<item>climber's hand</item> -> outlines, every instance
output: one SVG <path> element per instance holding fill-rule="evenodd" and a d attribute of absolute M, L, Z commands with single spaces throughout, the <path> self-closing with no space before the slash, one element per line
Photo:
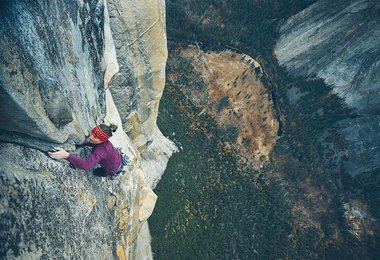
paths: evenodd
<path fill-rule="evenodd" d="M 52 152 L 48 152 L 48 154 L 51 158 L 56 159 L 60 159 L 67 158 L 69 155 L 69 153 L 65 150 L 62 148 L 57 147 L 53 149 L 56 151 Z"/>

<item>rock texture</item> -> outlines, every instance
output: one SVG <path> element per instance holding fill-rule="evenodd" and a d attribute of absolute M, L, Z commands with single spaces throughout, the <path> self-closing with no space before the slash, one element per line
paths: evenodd
<path fill-rule="evenodd" d="M 119 144 L 136 164 L 127 168 L 127 172 L 114 181 L 104 178 L 95 178 L 91 173 L 72 169 L 66 161 L 55 161 L 49 158 L 45 153 L 29 148 L 8 143 L 0 143 L 1 163 L 1 190 L 1 230 L 0 234 L 4 245 L 0 253 L 7 258 L 19 257 L 25 259 L 50 258 L 54 256 L 79 259 L 84 258 L 89 259 L 110 258 L 133 259 L 139 253 L 138 248 L 146 253 L 146 247 L 150 248 L 149 243 L 142 247 L 143 241 L 137 244 L 137 238 L 140 230 L 152 212 L 155 203 L 156 197 L 147 184 L 138 162 L 138 153 L 132 149 L 132 145 L 124 132 L 118 130 L 111 139 L 112 143 Z M 117 111 L 112 106 L 112 98 L 109 99 L 107 119 L 120 123 L 117 119 Z M 78 151 L 83 157 L 89 152 L 83 149 Z"/>
<path fill-rule="evenodd" d="M 380 1 L 364 0 L 349 1 L 345 0 L 338 1 L 319 1 L 308 8 L 288 19 L 280 28 L 281 36 L 277 43 L 275 51 L 280 64 L 286 67 L 292 74 L 300 76 L 316 76 L 324 79 L 327 84 L 333 85 L 334 92 L 344 99 L 349 107 L 355 109 L 356 113 L 360 115 L 363 119 L 348 120 L 340 124 L 346 136 L 349 146 L 349 161 L 345 168 L 352 174 L 369 171 L 380 166 L 380 161 L 373 158 L 379 158 L 379 151 L 366 148 L 361 150 L 361 160 L 358 160 L 356 148 L 359 144 L 370 143 L 378 147 L 380 138 L 378 134 L 380 126 L 379 115 L 380 109 L 380 29 Z"/>
<path fill-rule="evenodd" d="M 148 182 L 153 188 L 162 175 L 169 157 L 177 150 L 173 142 L 163 136 L 156 124 L 159 103 L 165 83 L 165 68 L 167 57 L 167 48 L 165 18 L 165 1 L 161 0 L 126 1 L 116 0 L 109 0 L 110 23 L 119 66 L 119 70 L 110 83 L 110 90 L 120 113 L 122 118 L 123 127 L 130 137 L 136 149 L 140 151 L 143 159 L 142 164 Z"/>
<path fill-rule="evenodd" d="M 376 98 L 380 95 L 380 91 L 378 86 L 380 69 L 380 5 L 378 1 L 359 0 L 353 1 L 341 0 L 339 1 L 320 1 L 298 14 L 290 18 L 280 29 L 281 36 L 277 44 L 276 53 L 280 64 L 286 66 L 289 71 L 297 75 L 306 76 L 316 76 L 325 79 L 326 83 L 333 85 L 336 92 L 345 99 L 348 105 L 355 108 L 364 113 L 379 112 L 380 99 Z"/>
<path fill-rule="evenodd" d="M 380 167 L 380 137 L 379 133 L 380 125 L 380 115 L 374 115 L 370 116 L 361 117 L 354 119 L 347 119 L 340 122 L 339 125 L 342 129 L 345 136 L 346 136 L 348 148 L 348 158 L 350 159 L 346 164 L 346 170 L 353 175 L 364 173 L 370 173 Z"/>
<path fill-rule="evenodd" d="M 50 2 L 44 1 L 1 1 L 0 30 L 0 85 L 1 110 L 0 123 L 0 128 L 10 131 L 27 134 L 39 138 L 62 143 L 70 139 L 80 142 L 86 132 L 105 112 L 102 60 L 103 52 L 103 28 L 104 18 L 102 1 L 95 2 L 59 1 Z"/>
<path fill-rule="evenodd" d="M 165 82 L 165 67 L 167 56 L 167 47 L 165 33 L 165 6 L 163 0 L 124 1 L 118 0 L 109 0 L 110 21 L 116 49 L 118 63 L 120 68 L 119 72 L 110 83 L 111 91 L 122 118 L 123 125 L 136 147 L 142 151 L 149 140 L 154 136 L 159 103 Z"/>
<path fill-rule="evenodd" d="M 163 4 L 147 2 L 79 1 L 18 1 L 0 1 L 0 113 L 0 238 L 3 245 L 0 249 L 0 258 L 39 259 L 61 258 L 74 259 L 152 259 L 149 232 L 146 221 L 152 213 L 157 197 L 146 180 L 149 176 L 160 176 L 175 146 L 163 137 L 156 125 L 157 109 L 164 83 L 164 70 L 166 59 L 166 40 Z M 120 148 L 132 159 L 132 163 L 120 177 L 113 181 L 105 178 L 96 178 L 91 173 L 71 168 L 65 160 L 57 161 L 45 155 L 50 146 L 61 146 L 83 157 L 89 156 L 90 150 L 83 147 L 75 147 L 74 143 L 79 143 L 93 126 L 101 122 L 113 122 L 120 126 L 110 141 Z M 128 52 L 120 47 L 115 49 L 115 34 L 141 37 L 134 42 L 145 42 L 136 49 L 139 53 Z M 155 41 L 144 41 L 139 25 L 149 24 L 158 17 L 163 28 L 155 33 Z M 119 85 L 113 83 L 115 102 L 108 87 L 110 82 L 119 82 L 119 76 L 128 78 L 127 91 L 139 94 L 131 98 L 128 92 L 118 91 Z M 119 9 L 128 11 L 121 20 L 111 22 L 116 4 Z M 119 65 L 120 56 L 129 61 L 127 70 L 137 72 L 132 75 L 123 76 L 124 61 Z M 137 148 L 139 139 L 146 152 L 143 156 Z M 156 44 L 161 44 L 161 51 L 155 52 Z M 122 129 L 122 125 L 128 129 L 129 137 Z M 113 79 L 120 67 L 120 73 Z M 135 11 L 141 15 L 134 17 Z M 135 132 L 130 129 L 142 129 Z M 127 118 L 138 118 L 131 121 Z"/>

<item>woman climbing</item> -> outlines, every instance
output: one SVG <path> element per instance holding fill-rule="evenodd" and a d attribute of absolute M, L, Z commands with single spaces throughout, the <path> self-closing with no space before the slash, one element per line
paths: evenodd
<path fill-rule="evenodd" d="M 117 125 L 111 124 L 108 126 L 104 124 L 101 124 L 93 128 L 88 139 L 81 145 L 87 145 L 93 147 L 91 155 L 85 160 L 74 155 L 61 148 L 55 148 L 55 151 L 48 153 L 51 158 L 58 159 L 64 158 L 74 166 L 84 170 L 88 170 L 98 164 L 102 167 L 96 168 L 93 172 L 95 176 L 106 177 L 108 176 L 112 179 L 121 173 L 124 165 L 128 164 L 129 159 L 126 155 L 122 155 L 108 140 L 117 129 Z"/>

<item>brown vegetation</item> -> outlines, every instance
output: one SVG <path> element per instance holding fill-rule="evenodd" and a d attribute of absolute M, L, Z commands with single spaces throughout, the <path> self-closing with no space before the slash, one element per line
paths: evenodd
<path fill-rule="evenodd" d="M 207 90 L 187 91 L 187 95 L 197 103 L 205 108 L 207 112 L 215 117 L 219 125 L 223 127 L 233 126 L 239 129 L 235 143 L 225 142 L 227 146 L 234 146 L 244 158 L 249 160 L 256 168 L 261 167 L 265 161 L 269 160 L 268 156 L 277 139 L 278 123 L 275 117 L 273 105 L 270 95 L 259 79 L 260 75 L 256 75 L 255 68 L 246 61 L 246 55 L 242 55 L 230 52 L 211 53 L 204 53 L 193 47 L 191 47 L 181 52 L 182 56 L 191 60 L 194 67 L 202 76 L 207 85 Z"/>

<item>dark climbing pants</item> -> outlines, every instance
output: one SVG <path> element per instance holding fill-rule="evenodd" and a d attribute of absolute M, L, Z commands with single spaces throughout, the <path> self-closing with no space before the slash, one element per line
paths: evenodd
<path fill-rule="evenodd" d="M 93 174 L 98 177 L 110 177 L 112 179 L 116 178 L 123 170 L 125 165 L 121 164 L 118 170 L 115 174 L 109 174 L 105 171 L 106 170 L 100 167 L 93 170 Z"/>
<path fill-rule="evenodd" d="M 104 168 L 98 167 L 100 168 L 97 168 L 93 170 L 93 174 L 98 177 L 108 177 L 108 175 Z"/>

